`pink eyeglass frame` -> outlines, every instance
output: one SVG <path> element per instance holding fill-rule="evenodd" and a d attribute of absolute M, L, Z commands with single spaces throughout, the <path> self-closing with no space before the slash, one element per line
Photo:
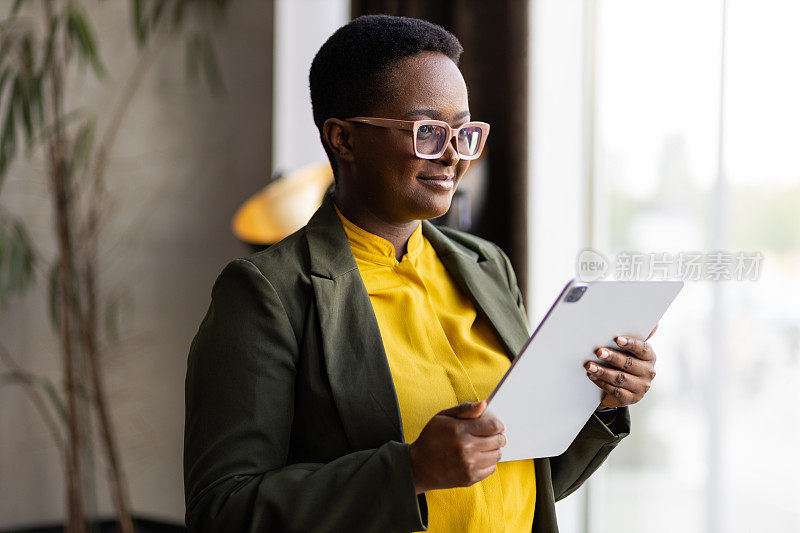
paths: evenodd
<path fill-rule="evenodd" d="M 412 134 L 413 148 L 416 156 L 423 159 L 437 159 L 441 157 L 447 149 L 448 145 L 451 145 L 453 137 L 457 135 L 462 128 L 467 127 L 477 127 L 481 129 L 481 136 L 480 143 L 474 155 L 463 155 L 456 150 L 459 158 L 465 160 L 473 160 L 478 158 L 481 154 L 490 129 L 490 125 L 484 122 L 472 121 L 465 123 L 457 128 L 453 128 L 446 122 L 437 120 L 427 119 L 413 121 L 371 117 L 355 117 L 344 120 L 380 127 L 410 130 Z M 447 140 L 443 145 L 441 151 L 435 154 L 424 154 L 419 152 L 417 148 L 417 135 L 418 129 L 423 125 L 435 125 L 444 127 L 447 132 Z"/>

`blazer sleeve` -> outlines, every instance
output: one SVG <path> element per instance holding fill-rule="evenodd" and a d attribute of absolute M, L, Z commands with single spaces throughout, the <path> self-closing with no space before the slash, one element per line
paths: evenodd
<path fill-rule="evenodd" d="M 566 451 L 560 455 L 549 459 L 550 464 L 554 497 L 557 502 L 564 498 L 579 488 L 600 466 L 621 440 L 630 433 L 630 416 L 628 407 L 622 407 L 618 411 L 614 420 L 609 426 L 605 425 L 596 414 L 592 415 Z"/>
<path fill-rule="evenodd" d="M 558 456 L 549 458 L 554 496 L 556 501 L 564 498 L 576 490 L 597 470 L 620 440 L 630 434 L 630 415 L 628 407 L 618 408 L 614 421 L 607 425 L 594 413 L 565 452 Z M 509 288 L 522 315 L 527 320 L 523 299 L 510 261 L 505 253 L 495 245 L 502 261 Z"/>
<path fill-rule="evenodd" d="M 277 292 L 254 264 L 241 258 L 228 263 L 213 285 L 211 305 L 190 347 L 185 387 L 186 410 L 184 444 L 184 473 L 186 504 L 186 523 L 189 531 L 252 531 L 409 531 L 426 529 L 427 515 L 424 498 L 415 495 L 408 444 L 390 441 L 377 448 L 353 452 L 326 463 L 287 464 L 293 415 L 295 367 L 299 356 L 299 344 Z"/>

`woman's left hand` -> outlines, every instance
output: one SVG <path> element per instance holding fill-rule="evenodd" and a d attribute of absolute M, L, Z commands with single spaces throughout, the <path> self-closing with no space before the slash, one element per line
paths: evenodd
<path fill-rule="evenodd" d="M 654 367 L 656 360 L 656 355 L 649 343 L 644 340 L 630 336 L 616 337 L 616 342 L 620 349 L 598 348 L 595 353 L 608 367 L 590 361 L 585 364 L 587 375 L 598 387 L 604 391 L 598 409 L 628 406 L 641 400 L 649 389 L 656 374 Z M 655 328 L 647 338 L 655 332 Z"/>

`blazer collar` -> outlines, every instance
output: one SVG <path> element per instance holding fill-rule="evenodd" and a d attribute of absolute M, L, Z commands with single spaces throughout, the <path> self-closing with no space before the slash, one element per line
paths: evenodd
<path fill-rule="evenodd" d="M 341 223 L 335 210 L 332 194 L 328 193 L 324 198 L 322 204 L 309 221 L 306 228 L 306 236 L 309 248 L 311 273 L 329 279 L 333 279 L 356 270 L 357 266 Z"/>
<path fill-rule="evenodd" d="M 488 320 L 507 350 L 507 355 L 513 360 L 529 339 L 528 327 L 524 318 L 516 306 L 515 297 L 507 284 L 503 282 L 505 278 L 504 265 L 499 264 L 489 256 L 488 251 L 481 247 L 475 251 L 460 244 L 448 237 L 434 225 L 427 221 L 423 221 L 423 233 L 434 248 L 449 273 L 478 309 Z"/>

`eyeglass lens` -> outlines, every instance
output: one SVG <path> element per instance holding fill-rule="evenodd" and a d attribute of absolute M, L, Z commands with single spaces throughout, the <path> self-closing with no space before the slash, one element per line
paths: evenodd
<path fill-rule="evenodd" d="M 440 153 L 448 140 L 446 128 L 439 125 L 423 124 L 418 129 L 416 139 L 417 150 L 421 153 L 430 155 Z M 467 125 L 461 128 L 456 136 L 457 140 L 456 144 L 458 153 L 462 155 L 471 156 L 475 154 L 479 148 L 482 132 L 480 127 Z"/>

